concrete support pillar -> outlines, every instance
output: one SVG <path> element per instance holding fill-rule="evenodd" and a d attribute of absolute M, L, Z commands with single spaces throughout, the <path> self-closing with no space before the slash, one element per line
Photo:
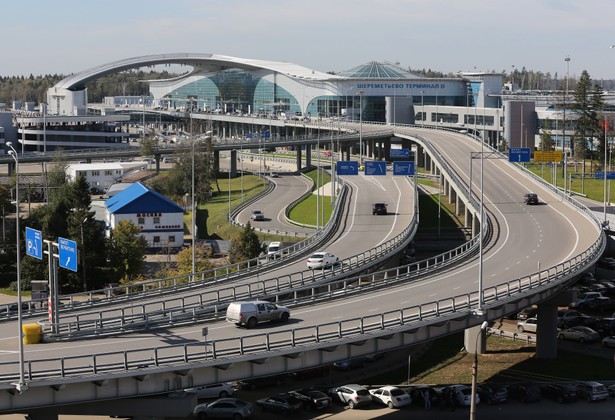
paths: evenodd
<path fill-rule="evenodd" d="M 310 144 L 306 144 L 305 146 L 306 164 L 306 168 L 311 168 L 311 163 L 312 145 Z"/>
<path fill-rule="evenodd" d="M 298 172 L 300 172 L 302 168 L 302 150 L 300 146 L 299 145 L 296 149 L 296 167 Z"/>
<path fill-rule="evenodd" d="M 231 150 L 230 155 L 229 168 L 231 177 L 233 177 L 237 176 L 237 150 Z"/>
<path fill-rule="evenodd" d="M 213 155 L 214 172 L 219 172 L 220 168 L 220 153 L 218 150 L 214 150 Z"/>
<path fill-rule="evenodd" d="M 384 160 L 390 161 L 391 140 L 390 138 L 389 138 L 388 138 L 383 141 L 382 148 L 382 155 L 381 155 Z"/>
<path fill-rule="evenodd" d="M 540 321 L 537 325 L 536 358 L 540 359 L 555 359 L 557 355 L 557 304 L 554 302 L 543 302 L 538 305 L 538 309 L 537 316 Z"/>

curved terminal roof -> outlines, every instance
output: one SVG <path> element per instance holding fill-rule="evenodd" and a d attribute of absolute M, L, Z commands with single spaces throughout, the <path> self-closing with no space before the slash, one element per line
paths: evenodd
<path fill-rule="evenodd" d="M 283 74 L 293 78 L 318 81 L 336 79 L 340 77 L 307 68 L 293 63 L 239 58 L 221 55 L 211 54 L 175 53 L 171 54 L 150 55 L 130 58 L 97 66 L 72 75 L 58 82 L 55 86 L 56 88 L 72 90 L 82 90 L 88 82 L 106 75 L 136 68 L 166 64 L 178 64 L 193 67 L 192 73 L 200 71 L 217 72 L 225 69 L 238 68 L 250 70 L 264 69 Z"/>
<path fill-rule="evenodd" d="M 358 66 L 346 71 L 341 72 L 336 75 L 346 78 L 367 79 L 420 79 L 423 78 L 404 70 L 398 66 L 388 63 L 382 63 L 374 61 Z"/>

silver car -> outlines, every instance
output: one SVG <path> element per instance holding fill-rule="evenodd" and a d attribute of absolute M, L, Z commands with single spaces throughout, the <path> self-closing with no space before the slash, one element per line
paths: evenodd
<path fill-rule="evenodd" d="M 600 337 L 599 333 L 592 329 L 588 327 L 584 326 L 575 326 L 559 332 L 557 337 L 560 339 L 574 340 L 580 343 L 588 342 L 592 342 L 599 341 Z"/>
<path fill-rule="evenodd" d="M 252 417 L 253 407 L 251 403 L 235 398 L 222 398 L 212 402 L 198 405 L 193 409 L 193 415 L 199 419 L 216 418 L 230 418 L 236 420 Z"/>
<path fill-rule="evenodd" d="M 524 321 L 518 321 L 517 323 L 517 327 L 518 331 L 522 333 L 527 332 L 531 332 L 536 333 L 537 331 L 537 318 L 529 318 Z"/>

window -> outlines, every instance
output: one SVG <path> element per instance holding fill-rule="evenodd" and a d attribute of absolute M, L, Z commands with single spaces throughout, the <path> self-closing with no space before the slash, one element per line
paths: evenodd
<path fill-rule="evenodd" d="M 175 241 L 175 236 L 169 236 L 168 239 L 168 241 L 174 243 Z"/>
<path fill-rule="evenodd" d="M 98 171 L 92 171 L 92 176 L 100 176 L 100 172 Z"/>
<path fill-rule="evenodd" d="M 112 176 L 112 171 L 110 170 L 105 170 L 105 176 Z"/>
<path fill-rule="evenodd" d="M 161 242 L 160 237 L 161 236 L 154 236 L 153 238 L 153 242 L 155 243 L 159 243 Z"/>
<path fill-rule="evenodd" d="M 145 219 L 143 217 L 139 217 L 137 223 L 140 225 L 144 225 L 145 223 Z"/>
<path fill-rule="evenodd" d="M 153 223 L 156 224 L 160 224 L 160 217 L 153 217 Z"/>

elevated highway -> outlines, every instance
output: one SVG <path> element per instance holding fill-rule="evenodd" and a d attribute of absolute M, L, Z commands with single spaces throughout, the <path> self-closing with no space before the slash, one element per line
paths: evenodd
<path fill-rule="evenodd" d="M 433 271 L 418 266 L 392 269 L 376 275 L 346 280 L 320 288 L 311 305 L 294 309 L 289 325 L 265 325 L 257 331 L 239 329 L 223 321 L 208 323 L 208 337 L 203 337 L 201 327 L 185 326 L 158 332 L 144 332 L 93 341 L 48 344 L 27 348 L 26 359 L 30 390 L 22 395 L 14 395 L 12 382 L 17 376 L 15 337 L 6 337 L 1 347 L 4 352 L 0 358 L 0 389 L 8 390 L 0 395 L 0 410 L 8 412 L 40 405 L 126 397 L 171 391 L 198 384 L 307 368 L 341 359 L 415 344 L 478 325 L 484 320 L 494 319 L 528 305 L 549 300 L 598 259 L 605 247 L 605 236 L 598 221 L 584 208 L 504 159 L 472 159 L 473 154 L 486 152 L 478 141 L 459 134 L 408 127 L 391 127 L 395 136 L 416 142 L 424 153 L 425 166 L 443 174 L 448 198 L 453 201 L 476 233 L 483 220 L 481 251 L 474 259 Z M 370 223 L 360 223 L 347 230 L 349 235 L 362 230 L 353 242 L 358 249 Z M 537 192 L 544 205 L 524 206 L 522 196 L 527 191 Z M 476 210 L 484 205 L 484 219 Z"/>

